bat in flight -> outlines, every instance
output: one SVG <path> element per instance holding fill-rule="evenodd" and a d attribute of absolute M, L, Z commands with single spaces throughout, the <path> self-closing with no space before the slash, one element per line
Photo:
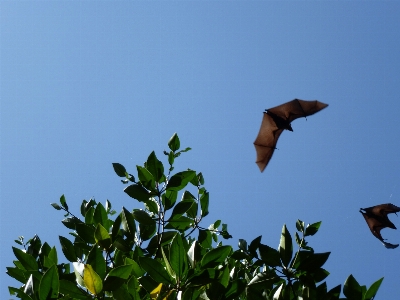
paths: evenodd
<path fill-rule="evenodd" d="M 314 114 L 328 106 L 329 105 L 318 101 L 310 101 L 295 99 L 294 100 L 272 108 L 265 110 L 259 133 L 254 143 L 256 149 L 257 157 L 256 163 L 258 166 L 261 172 L 263 172 L 270 160 L 276 147 L 277 141 L 284 129 L 292 131 L 291 122 L 297 118 L 304 117 Z"/>
<path fill-rule="evenodd" d="M 396 229 L 395 225 L 390 221 L 387 215 L 390 213 L 395 213 L 400 212 L 400 208 L 392 204 L 388 203 L 389 204 L 383 204 L 367 208 L 361 208 L 360 211 L 365 219 L 367 223 L 369 228 L 374 236 L 380 240 L 386 248 L 391 248 L 389 249 L 397 248 L 400 244 L 392 244 L 385 242 L 381 235 L 380 231 L 384 228 L 388 227 L 389 228 Z"/>

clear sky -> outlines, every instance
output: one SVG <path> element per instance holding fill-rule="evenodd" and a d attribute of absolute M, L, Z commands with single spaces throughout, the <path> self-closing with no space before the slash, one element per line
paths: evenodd
<path fill-rule="evenodd" d="M 49 206 L 64 194 L 72 211 L 79 213 L 81 200 L 93 198 L 104 203 L 108 198 L 119 213 L 123 205 L 129 209 L 143 207 L 123 193 L 123 187 L 110 164 L 118 161 L 134 174 L 137 164 L 142 164 L 153 149 L 166 162 L 162 153 L 173 133 L 177 131 L 183 147 L 191 146 L 193 150 L 179 157 L 176 170 L 190 168 L 203 173 L 210 196 L 210 214 L 203 222 L 204 228 L 218 219 L 228 224 L 233 246 L 242 238 L 250 241 L 262 234 L 262 243 L 277 247 L 284 222 L 293 235 L 297 218 L 309 223 L 322 221 L 321 230 L 308 241 L 317 252 L 333 251 L 325 267 L 331 274 L 327 279 L 329 289 L 342 283 L 349 274 L 368 286 L 381 277 L 385 277 L 376 299 L 391 299 L 399 294 L 400 248 L 388 251 L 370 232 L 358 209 L 388 202 L 400 206 L 399 159 L 400 118 L 400 1 L 392 1 L 126 1 L 1 1 L 1 198 L 0 299 L 9 299 L 7 287 L 18 283 L 5 274 L 5 268 L 12 265 L 14 239 L 21 235 L 27 239 L 36 234 L 51 245 L 59 245 L 58 235 L 68 236 L 69 230 L 62 225 L 63 214 Z M 292 122 L 294 132 L 283 132 L 273 158 L 264 173 L 260 173 L 256 164 L 253 142 L 258 132 L 264 110 L 295 98 L 321 101 L 329 104 L 328 108 L 310 117 Z M 385 229 L 381 234 L 392 244 L 400 243 L 400 231 Z M 391 214 L 393 223 L 400 228 L 400 220 Z"/>

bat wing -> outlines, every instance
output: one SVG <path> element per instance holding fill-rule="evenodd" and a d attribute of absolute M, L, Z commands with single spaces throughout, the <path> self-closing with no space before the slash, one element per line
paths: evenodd
<path fill-rule="evenodd" d="M 280 117 L 285 120 L 289 123 L 296 119 L 300 117 L 306 117 L 312 115 L 328 106 L 328 104 L 323 103 L 316 100 L 312 101 L 301 100 L 299 99 L 295 99 L 293 100 L 278 106 L 266 110 Z"/>
<path fill-rule="evenodd" d="M 400 208 L 392 204 L 388 203 L 389 204 L 383 204 L 372 207 L 361 209 L 360 211 L 365 219 L 370 230 L 372 234 L 382 242 L 386 248 L 390 248 L 391 249 L 396 248 L 400 245 L 396 244 L 392 244 L 385 242 L 381 235 L 380 231 L 385 228 L 389 228 L 396 229 L 395 225 L 390 221 L 387 215 L 390 213 L 400 212 Z"/>
<path fill-rule="evenodd" d="M 254 143 L 257 155 L 257 159 L 256 162 L 261 172 L 265 169 L 271 158 L 276 147 L 277 142 L 280 135 L 284 129 L 278 127 L 272 117 L 266 113 L 264 113 L 262 122 L 259 133 Z"/>

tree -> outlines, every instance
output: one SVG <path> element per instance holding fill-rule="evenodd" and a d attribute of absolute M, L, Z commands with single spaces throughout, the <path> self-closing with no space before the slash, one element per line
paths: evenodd
<path fill-rule="evenodd" d="M 298 248 L 294 254 L 292 236 L 283 224 L 279 247 L 275 249 L 261 243 L 261 235 L 249 243 L 241 239 L 236 250 L 218 240 L 233 238 L 228 232 L 227 225 L 218 220 L 206 228 L 199 226 L 209 212 L 209 194 L 205 188 L 203 174 L 190 170 L 173 173 L 175 159 L 191 148 L 181 150 L 178 135 L 174 134 L 168 142 L 170 152 L 163 151 L 168 158 L 169 168 L 166 175 L 162 163 L 153 151 L 143 166 L 137 166 L 137 176 L 128 173 L 123 165 L 113 162 L 113 168 L 117 175 L 124 178 L 122 182 L 128 185 L 124 190 L 126 194 L 144 205 L 144 209 L 129 209 L 125 208 L 113 219 L 116 212 L 112 209 L 111 202 L 107 200 L 105 206 L 93 199 L 83 201 L 80 208 L 81 217 L 75 216 L 70 210 L 63 194 L 59 203 L 50 204 L 57 210 L 66 211 L 62 224 L 72 231 L 73 241 L 63 236 L 59 236 L 62 252 L 69 263 L 60 263 L 56 247 L 51 247 L 37 236 L 25 242 L 22 236 L 15 242 L 25 249 L 13 248 L 15 256 L 14 267 L 7 267 L 7 274 L 23 284 L 21 288 L 9 287 L 10 294 L 24 300 L 65 299 L 277 299 L 339 299 L 342 290 L 340 285 L 328 290 L 325 280 L 329 274 L 323 267 L 330 253 L 315 253 L 312 247 L 307 244 L 306 237 L 316 234 L 322 222 L 317 222 L 306 226 L 304 222 L 297 220 L 296 225 L 295 241 Z M 361 300 L 374 299 L 383 278 L 379 279 L 368 288 L 360 285 L 351 274 L 346 280 L 343 289 L 344 299 Z M 182 196 L 178 202 L 179 191 Z"/>

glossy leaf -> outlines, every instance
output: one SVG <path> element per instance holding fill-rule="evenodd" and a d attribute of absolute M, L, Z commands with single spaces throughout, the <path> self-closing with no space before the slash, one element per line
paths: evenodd
<path fill-rule="evenodd" d="M 180 141 L 178 136 L 175 132 L 168 142 L 168 145 L 171 150 L 175 152 L 175 151 L 179 150 L 180 146 Z"/>
<path fill-rule="evenodd" d="M 44 274 L 40 282 L 39 289 L 39 300 L 53 299 L 58 297 L 59 289 L 59 281 L 57 267 L 54 265 L 48 269 Z"/>
<path fill-rule="evenodd" d="M 151 258 L 145 257 L 139 257 L 139 262 L 141 266 L 149 275 L 152 279 L 159 283 L 172 284 L 173 282 L 172 278 L 170 276 L 164 268 L 164 266 L 159 262 L 158 261 Z"/>
<path fill-rule="evenodd" d="M 67 260 L 71 262 L 75 262 L 77 261 L 77 257 L 75 251 L 75 249 L 71 241 L 70 242 L 67 238 L 60 236 L 59 237 L 60 242 L 62 250 L 62 251 Z"/>
<path fill-rule="evenodd" d="M 283 264 L 286 268 L 288 266 L 291 260 L 293 253 L 292 239 L 290 234 L 285 224 L 282 229 L 281 237 L 280 241 L 279 250 L 280 257 Z"/>
<path fill-rule="evenodd" d="M 109 229 L 108 226 L 108 216 L 106 210 L 102 204 L 100 203 L 98 203 L 96 207 L 94 212 L 93 217 L 96 226 L 99 223 L 108 230 Z"/>
<path fill-rule="evenodd" d="M 190 181 L 195 175 L 196 177 L 196 172 L 191 170 L 187 171 L 185 171 L 174 174 L 169 180 L 166 189 L 172 191 L 178 191 L 183 189 Z"/>
<path fill-rule="evenodd" d="M 146 168 L 139 166 L 137 166 L 138 177 L 141 183 L 146 189 L 150 190 L 154 190 L 155 186 L 155 180 L 153 176 Z"/>
<path fill-rule="evenodd" d="M 59 287 L 59 291 L 60 293 L 69 295 L 70 297 L 74 299 L 78 299 L 87 300 L 88 298 L 88 296 L 83 293 L 82 290 L 79 289 L 76 284 L 70 281 L 61 279 L 59 282 L 60 283 Z"/>
<path fill-rule="evenodd" d="M 165 229 L 175 229 L 180 231 L 184 231 L 191 227 L 194 223 L 194 220 L 190 218 L 183 216 L 176 216 L 178 217 L 173 217 L 170 219 L 165 227 Z"/>
<path fill-rule="evenodd" d="M 175 205 L 177 198 L 178 192 L 173 190 L 167 190 L 162 196 L 162 200 L 165 207 L 165 210 L 169 210 L 170 209 Z"/>
<path fill-rule="evenodd" d="M 173 217 L 178 217 L 186 213 L 191 207 L 194 203 L 196 201 L 192 200 L 184 200 L 182 201 L 177 203 L 175 206 L 171 215 L 171 219 Z"/>
<path fill-rule="evenodd" d="M 108 232 L 101 224 L 102 223 L 98 223 L 95 230 L 94 235 L 96 243 L 102 247 L 104 249 L 109 249 L 109 248 L 111 245 L 111 238 Z"/>
<path fill-rule="evenodd" d="M 319 229 L 321 224 L 321 220 L 320 222 L 318 222 L 308 225 L 305 231 L 305 236 L 311 236 L 315 234 Z"/>
<path fill-rule="evenodd" d="M 143 202 L 149 199 L 151 195 L 149 193 L 144 187 L 138 184 L 132 184 L 125 188 L 124 191 L 126 193 L 131 197 L 141 202 Z"/>
<path fill-rule="evenodd" d="M 92 244 L 96 243 L 95 242 L 94 234 L 95 232 L 95 228 L 93 225 L 89 225 L 84 223 L 80 223 L 76 225 L 76 232 L 78 233 L 79 237 L 87 243 Z"/>
<path fill-rule="evenodd" d="M 122 217 L 122 225 L 124 229 L 127 236 L 132 240 L 134 240 L 135 239 L 136 227 L 135 221 L 133 216 L 127 209 L 123 207 L 123 209 L 121 213 Z"/>
<path fill-rule="evenodd" d="M 103 283 L 100 277 L 93 269 L 89 264 L 85 264 L 84 267 L 84 273 L 83 278 L 86 288 L 94 295 L 98 295 L 102 292 L 103 288 Z"/>
<path fill-rule="evenodd" d="M 362 300 L 362 292 L 361 287 L 354 277 L 351 274 L 346 280 L 344 284 L 343 290 L 343 294 L 349 299 L 356 300 Z"/>
<path fill-rule="evenodd" d="M 209 213 L 209 194 L 208 192 L 204 192 L 201 196 L 200 199 L 201 213 L 201 217 L 204 217 L 208 215 Z"/>
<path fill-rule="evenodd" d="M 259 253 L 262 261 L 267 265 L 271 267 L 274 267 L 282 265 L 281 264 L 280 254 L 277 250 L 272 248 L 267 245 L 260 244 L 259 247 Z"/>
<path fill-rule="evenodd" d="M 182 238 L 178 233 L 173 240 L 171 244 L 170 253 L 169 258 L 171 267 L 179 279 L 182 279 L 184 273 L 186 268 L 187 268 L 187 256 L 183 243 Z"/>
<path fill-rule="evenodd" d="M 134 209 L 132 213 L 133 216 L 135 220 L 137 220 L 140 224 L 149 225 L 155 225 L 155 220 L 151 218 L 149 214 L 145 211 L 140 209 Z"/>
<path fill-rule="evenodd" d="M 28 271 L 37 271 L 38 269 L 38 265 L 35 258 L 31 255 L 17 248 L 13 247 L 12 247 L 14 254 L 20 262 L 24 268 Z"/>
<path fill-rule="evenodd" d="M 228 256 L 231 252 L 232 251 L 232 247 L 227 245 L 225 246 L 218 247 L 216 248 L 211 250 L 207 253 L 204 256 L 201 261 L 201 264 L 203 268 L 215 267 L 217 265 L 223 262 Z"/>
<path fill-rule="evenodd" d="M 104 279 L 106 275 L 106 269 L 107 269 L 105 260 L 103 254 L 103 252 L 96 244 L 90 251 L 87 258 L 87 262 L 99 276 L 102 279 Z"/>
<path fill-rule="evenodd" d="M 383 280 L 383 276 L 382 278 L 373 283 L 367 291 L 364 296 L 364 299 L 366 300 L 370 300 L 374 299 L 375 296 Z"/>
<path fill-rule="evenodd" d="M 61 204 L 65 209 L 66 210 L 68 211 L 68 206 L 64 195 L 63 194 L 60 198 L 60 202 Z"/>
<path fill-rule="evenodd" d="M 118 163 L 112 163 L 113 168 L 116 174 L 120 177 L 126 177 L 127 172 L 124 166 Z"/>
<path fill-rule="evenodd" d="M 162 162 L 158 160 L 156 156 L 154 150 L 149 156 L 146 163 L 146 167 L 148 171 L 152 174 L 156 182 L 160 182 L 160 180 L 163 176 L 164 172 L 164 168 Z"/>

